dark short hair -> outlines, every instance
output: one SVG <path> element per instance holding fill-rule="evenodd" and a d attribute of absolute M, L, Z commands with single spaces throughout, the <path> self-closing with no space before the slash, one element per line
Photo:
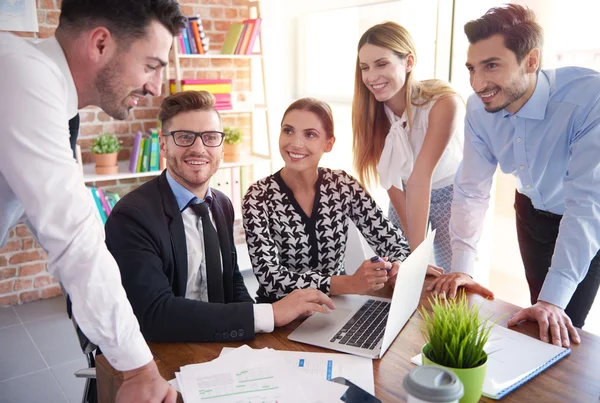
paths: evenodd
<path fill-rule="evenodd" d="M 100 26 L 104 26 L 110 30 L 113 35 L 125 40 L 125 43 L 144 36 L 149 23 L 153 20 L 157 20 L 167 28 L 173 36 L 178 35 L 186 23 L 186 18 L 181 12 L 178 2 L 174 0 L 62 0 L 61 11 L 58 29 L 64 28 L 78 30 Z"/>
<path fill-rule="evenodd" d="M 214 111 L 221 121 L 220 115 L 214 107 L 215 103 L 215 98 L 209 91 L 184 91 L 173 94 L 165 98 L 161 104 L 158 117 L 164 130 L 165 126 L 168 126 L 170 119 L 181 113 L 189 111 Z"/>
<path fill-rule="evenodd" d="M 511 4 L 501 7 L 496 7 L 489 10 L 481 17 L 465 24 L 464 31 L 470 43 L 473 44 L 497 34 L 502 35 L 504 39 L 505 46 L 515 54 L 519 64 L 523 59 L 532 49 L 537 48 L 541 49 L 543 45 L 543 29 L 536 21 L 536 17 L 533 11 L 528 8 L 515 4 Z"/>
<path fill-rule="evenodd" d="M 288 107 L 284 113 L 281 124 L 283 124 L 283 121 L 288 113 L 294 110 L 300 110 L 312 112 L 318 117 L 325 131 L 327 139 L 334 136 L 334 125 L 332 113 L 330 106 L 326 102 L 313 98 L 308 97 L 306 98 L 302 98 L 295 101 Z"/>

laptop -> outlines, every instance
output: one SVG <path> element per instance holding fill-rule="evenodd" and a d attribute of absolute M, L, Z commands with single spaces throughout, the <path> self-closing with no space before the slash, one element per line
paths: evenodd
<path fill-rule="evenodd" d="M 291 340 L 370 358 L 381 358 L 414 312 L 419 303 L 428 265 L 432 255 L 435 231 L 432 231 L 419 247 L 401 264 L 392 298 L 390 299 L 368 296 L 351 295 L 335 296 L 331 298 L 337 308 L 328 314 L 316 313 L 307 319 L 287 337 Z"/>

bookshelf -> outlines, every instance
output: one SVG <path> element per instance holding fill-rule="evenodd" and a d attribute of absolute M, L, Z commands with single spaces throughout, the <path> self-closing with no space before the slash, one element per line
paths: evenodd
<path fill-rule="evenodd" d="M 249 161 L 256 161 L 256 158 L 269 162 L 269 173 L 273 171 L 271 161 L 272 155 L 271 138 L 269 128 L 268 108 L 263 54 L 264 50 L 262 38 L 262 27 L 255 38 L 261 53 L 243 54 L 228 54 L 214 53 L 196 54 L 187 54 L 181 48 L 181 43 L 179 37 L 174 37 L 171 56 L 174 66 L 174 77 L 170 77 L 169 69 L 165 69 L 165 79 L 166 95 L 171 94 L 170 80 L 174 78 L 176 92 L 181 91 L 181 81 L 184 79 L 180 60 L 185 59 L 232 60 L 241 59 L 250 61 L 248 67 L 250 79 L 248 91 L 252 100 L 259 98 L 261 103 L 248 102 L 240 103 L 232 101 L 232 110 L 218 110 L 221 115 L 249 114 L 251 118 L 251 133 L 245 133 L 251 135 L 250 156 L 242 160 Z M 260 1 L 248 1 L 248 19 L 254 19 L 261 18 Z M 256 141 L 254 130 L 255 123 L 259 119 L 264 119 L 264 140 L 261 136 L 260 141 Z M 266 144 L 266 150 L 259 152 L 255 149 L 256 144 Z M 256 75 L 262 85 L 253 87 L 253 82 Z M 220 168 L 227 168 L 227 164 L 222 163 Z"/>

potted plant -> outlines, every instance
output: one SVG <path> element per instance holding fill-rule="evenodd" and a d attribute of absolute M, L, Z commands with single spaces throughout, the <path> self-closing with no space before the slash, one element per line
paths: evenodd
<path fill-rule="evenodd" d="M 117 159 L 118 153 L 122 148 L 120 142 L 114 134 L 110 133 L 100 133 L 93 141 L 91 150 L 95 157 L 96 165 L 96 174 L 103 175 L 118 173 L 118 166 Z"/>
<path fill-rule="evenodd" d="M 226 126 L 224 129 L 225 136 L 224 139 L 224 162 L 235 162 L 239 161 L 241 152 L 241 144 L 243 140 L 243 135 L 241 130 L 237 128 Z"/>
<path fill-rule="evenodd" d="M 480 320 L 479 315 L 479 305 L 469 307 L 466 296 L 463 292 L 459 298 L 447 299 L 436 297 L 430 299 L 431 313 L 421 307 L 419 311 L 424 321 L 425 325 L 422 330 L 427 343 L 422 347 L 422 358 L 423 364 L 442 366 L 454 372 L 464 385 L 464 394 L 459 403 L 477 403 L 481 396 L 486 372 L 488 356 L 484 349 L 490 333 L 493 323 L 489 324 L 488 319 Z"/>

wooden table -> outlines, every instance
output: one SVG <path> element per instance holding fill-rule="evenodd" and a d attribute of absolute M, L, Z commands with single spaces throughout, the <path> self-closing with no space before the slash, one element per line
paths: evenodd
<path fill-rule="evenodd" d="M 580 330 L 581 345 L 573 345 L 571 354 L 504 398 L 501 402 L 598 402 L 600 398 L 600 337 Z M 272 334 L 259 334 L 254 340 L 246 342 L 200 343 L 149 343 L 162 376 L 166 379 L 172 379 L 181 366 L 209 361 L 218 357 L 223 347 L 236 347 L 246 344 L 255 349 L 268 347 L 280 350 L 326 352 L 333 351 L 291 341 L 286 338 L 302 321 L 298 320 L 288 325 L 277 329 Z M 410 358 L 418 354 L 425 341 L 420 330 L 422 323 L 419 314 L 415 313 L 381 360 L 374 360 L 375 395 L 384 402 L 406 402 L 406 394 L 402 386 L 402 381 L 405 375 L 413 366 L 410 362 Z M 103 356 L 97 356 L 97 372 L 99 401 L 103 403 L 111 403 L 115 401 L 116 392 L 122 381 L 120 373 L 112 368 Z M 482 304 L 481 315 L 491 314 L 494 320 L 499 319 L 498 324 L 505 326 L 511 315 L 520 309 L 516 306 L 500 300 L 487 300 L 475 294 L 468 296 L 470 302 Z M 528 322 L 512 328 L 523 333 L 539 339 L 538 324 Z M 429 309 L 428 292 L 423 291 L 420 303 Z M 391 289 L 386 288 L 377 295 L 391 297 Z M 482 402 L 494 402 L 494 400 L 482 398 Z"/>

